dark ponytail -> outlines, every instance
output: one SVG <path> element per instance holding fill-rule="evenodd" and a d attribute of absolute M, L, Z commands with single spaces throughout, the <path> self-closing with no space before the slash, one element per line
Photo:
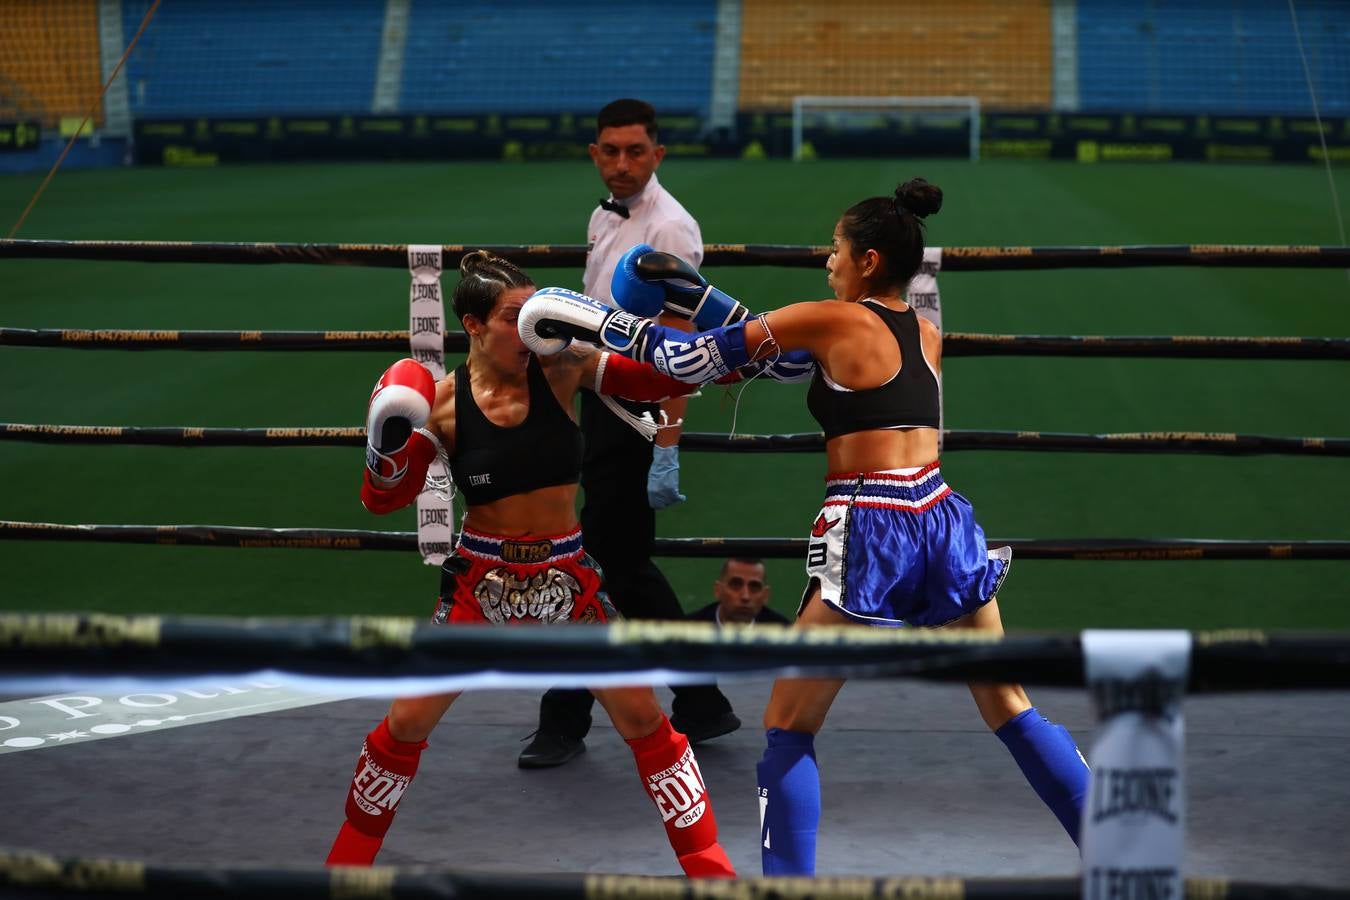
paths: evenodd
<path fill-rule="evenodd" d="M 516 265 L 485 250 L 475 250 L 465 254 L 460 261 L 460 280 L 454 291 L 453 300 L 454 312 L 462 323 L 466 315 L 473 315 L 481 322 L 487 319 L 501 294 L 509 289 L 534 286 L 533 280 Z"/>
<path fill-rule="evenodd" d="M 943 195 L 941 189 L 921 178 L 915 178 L 897 187 L 892 197 L 873 197 L 853 205 L 841 216 L 840 229 L 857 256 L 873 248 L 883 258 L 883 268 L 879 276 L 888 284 L 903 290 L 919 269 L 924 254 L 923 219 L 941 210 Z"/>
<path fill-rule="evenodd" d="M 922 219 L 941 210 L 943 199 L 943 194 L 940 188 L 921 178 L 916 178 L 897 187 L 894 194 L 898 214 L 907 211 Z"/>

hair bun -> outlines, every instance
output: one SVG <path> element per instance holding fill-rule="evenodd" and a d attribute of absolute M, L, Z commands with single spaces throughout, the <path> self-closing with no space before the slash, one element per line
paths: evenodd
<path fill-rule="evenodd" d="M 941 189 L 921 178 L 915 178 L 897 187 L 895 197 L 897 204 L 907 211 L 921 218 L 937 213 L 942 208 L 943 194 Z"/>
<path fill-rule="evenodd" d="M 459 263 L 459 270 L 462 277 L 470 274 L 473 270 L 489 266 L 495 261 L 495 257 L 487 250 L 479 249 L 464 254 Z"/>

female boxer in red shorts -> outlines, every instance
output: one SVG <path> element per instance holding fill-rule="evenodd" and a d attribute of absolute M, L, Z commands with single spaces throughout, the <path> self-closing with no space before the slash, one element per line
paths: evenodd
<path fill-rule="evenodd" d="M 367 509 L 381 515 L 412 503 L 423 487 L 429 465 L 442 449 L 467 508 L 459 544 L 443 565 L 441 593 L 433 618 L 439 624 L 529 624 L 604 623 L 616 616 L 604 592 L 599 572 L 584 551 L 575 510 L 583 439 L 570 410 L 581 387 L 638 400 L 656 400 L 689 392 L 691 388 L 621 356 L 582 349 L 541 359 L 526 349 L 517 332 L 519 309 L 536 288 L 527 275 L 508 262 L 478 250 L 465 256 L 452 304 L 471 341 L 467 361 L 439 384 L 418 362 L 404 359 L 385 372 L 373 393 L 367 421 L 368 453 L 361 498 Z M 681 868 L 691 877 L 734 877 L 732 866 L 717 839 L 715 816 L 687 737 L 673 730 L 649 686 L 594 690 L 617 730 L 632 748 L 643 785 L 660 812 Z M 395 699 L 385 719 L 365 738 L 346 806 L 346 818 L 326 862 L 331 865 L 371 865 L 435 726 L 460 694 Z"/>

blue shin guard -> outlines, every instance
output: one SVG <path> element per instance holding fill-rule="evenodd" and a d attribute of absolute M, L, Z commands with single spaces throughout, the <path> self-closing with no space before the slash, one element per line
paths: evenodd
<path fill-rule="evenodd" d="M 811 733 L 772 728 L 766 732 L 766 750 L 757 767 L 761 818 L 762 871 L 765 876 L 814 876 L 816 841 L 821 809 L 819 775 Z"/>
<path fill-rule="evenodd" d="M 1078 843 L 1081 814 L 1086 800 L 1089 782 L 1089 768 L 1068 731 L 1062 726 L 1050 722 L 1033 707 L 1012 718 L 995 732 L 1009 750 L 1031 786 L 1056 817 L 1074 842 Z"/>

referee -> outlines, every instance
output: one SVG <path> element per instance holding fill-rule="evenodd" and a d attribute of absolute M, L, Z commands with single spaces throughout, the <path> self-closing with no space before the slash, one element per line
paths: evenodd
<path fill-rule="evenodd" d="M 614 401 L 612 407 L 594 393 L 581 391 L 581 426 L 586 443 L 581 478 L 585 498 L 580 518 L 587 550 L 601 566 L 609 596 L 623 615 L 633 619 L 679 620 L 685 616 L 675 592 L 652 560 L 655 535 L 655 511 L 686 499 L 679 491 L 678 439 L 687 399 L 681 398 L 657 405 Z M 596 142 L 589 146 L 590 155 L 610 193 L 591 214 L 588 229 L 588 253 L 584 279 L 584 294 L 611 303 L 610 282 L 619 257 L 633 245 L 644 243 L 700 266 L 704 244 L 697 222 L 659 182 L 655 174 L 666 151 L 657 141 L 656 113 L 651 105 L 638 99 L 618 99 L 598 113 Z M 517 761 L 522 768 L 544 768 L 562 765 L 585 750 L 584 738 L 590 728 L 594 699 L 588 691 L 552 689 L 541 700 L 539 728 Z M 672 726 L 695 743 L 732 732 L 741 725 L 726 698 L 714 685 L 673 687 Z M 634 426 L 644 418 L 662 425 L 651 442 Z"/>

